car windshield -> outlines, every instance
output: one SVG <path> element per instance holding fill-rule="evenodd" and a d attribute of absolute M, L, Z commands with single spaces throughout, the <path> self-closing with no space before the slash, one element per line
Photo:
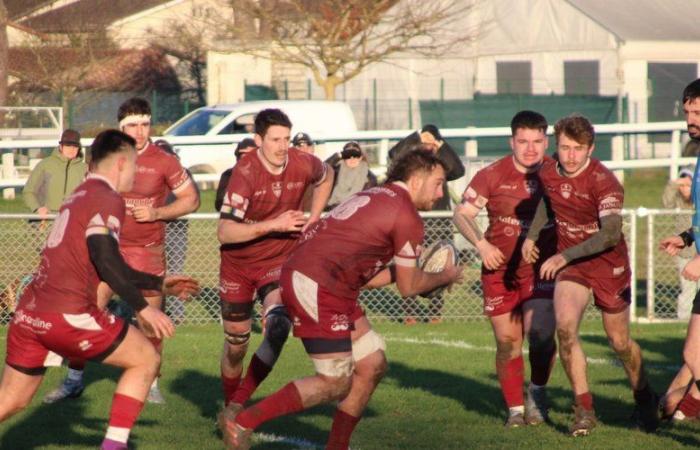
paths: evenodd
<path fill-rule="evenodd" d="M 172 129 L 168 130 L 166 134 L 172 136 L 190 136 L 205 135 L 225 117 L 231 112 L 228 111 L 203 109 L 195 112 L 189 117 L 181 122 L 174 125 Z"/>

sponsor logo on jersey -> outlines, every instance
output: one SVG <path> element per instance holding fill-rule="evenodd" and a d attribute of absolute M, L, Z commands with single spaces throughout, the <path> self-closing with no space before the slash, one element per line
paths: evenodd
<path fill-rule="evenodd" d="M 91 348 L 93 344 L 90 341 L 86 340 L 82 340 L 78 345 L 79 347 L 82 351 L 86 351 L 90 348 Z"/>
<path fill-rule="evenodd" d="M 621 267 L 614 267 L 613 270 L 613 276 L 618 276 L 624 273 L 625 271 L 625 267 L 623 266 L 619 266 Z"/>
<path fill-rule="evenodd" d="M 299 182 L 288 182 L 286 186 L 287 190 L 297 190 L 302 188 L 304 184 L 302 181 L 297 181 Z"/>
<path fill-rule="evenodd" d="M 620 207 L 620 201 L 617 197 L 613 196 L 608 196 L 601 200 L 599 204 L 599 209 L 619 209 Z"/>
<path fill-rule="evenodd" d="M 509 226 L 508 226 L 504 228 L 504 234 L 509 237 L 511 237 L 515 235 L 515 232 L 513 228 Z"/>
<path fill-rule="evenodd" d="M 155 168 L 144 166 L 138 165 L 136 170 L 138 174 L 139 173 L 155 173 L 157 172 Z"/>
<path fill-rule="evenodd" d="M 564 183 L 560 185 L 560 190 L 561 194 L 564 199 L 568 199 L 571 195 L 573 189 L 571 185 L 567 183 Z"/>
<path fill-rule="evenodd" d="M 46 321 L 40 318 L 34 317 L 27 314 L 21 309 L 15 312 L 14 317 L 14 324 L 19 325 L 23 324 L 31 327 L 38 330 L 45 330 L 47 331 L 51 329 L 53 325 L 50 321 Z"/>
<path fill-rule="evenodd" d="M 280 197 L 282 190 L 282 182 L 275 182 L 273 183 L 272 184 L 272 189 L 275 196 Z"/>
<path fill-rule="evenodd" d="M 485 297 L 484 306 L 485 311 L 489 312 L 495 310 L 497 306 L 501 305 L 503 302 L 504 296 L 488 297 L 489 296 Z"/>
<path fill-rule="evenodd" d="M 576 197 L 586 199 L 586 200 L 590 198 L 589 194 L 585 193 L 582 193 L 575 191 L 573 192 Z"/>
<path fill-rule="evenodd" d="M 239 283 L 231 282 L 225 280 L 221 280 L 219 288 L 220 293 L 225 294 L 231 292 L 229 293 L 234 293 L 238 292 L 240 288 L 240 284 Z"/>
<path fill-rule="evenodd" d="M 331 318 L 331 323 L 330 327 L 332 331 L 345 331 L 349 329 L 350 325 L 348 316 L 344 314 L 334 314 Z"/>
<path fill-rule="evenodd" d="M 518 186 L 515 184 L 502 184 L 497 188 L 505 190 L 513 190 L 517 189 Z"/>
<path fill-rule="evenodd" d="M 253 197 L 264 195 L 266 194 L 266 189 L 261 189 L 263 190 L 259 190 L 255 192 L 254 191 Z"/>

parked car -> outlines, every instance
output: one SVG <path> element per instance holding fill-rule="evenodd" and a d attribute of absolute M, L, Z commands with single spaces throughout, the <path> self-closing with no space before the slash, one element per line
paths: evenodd
<path fill-rule="evenodd" d="M 217 136 L 226 135 L 232 137 L 229 144 L 174 144 L 174 148 L 184 166 L 194 173 L 206 173 L 219 174 L 234 165 L 234 144 L 252 133 L 255 115 L 261 110 L 269 108 L 279 108 L 289 116 L 293 124 L 292 135 L 300 131 L 308 133 L 315 142 L 323 141 L 325 135 L 358 131 L 354 116 L 348 104 L 334 101 L 312 101 L 259 101 L 202 107 L 184 116 L 163 133 L 163 138 L 186 136 Z M 330 144 L 317 146 L 317 156 L 323 160 L 333 153 L 341 150 L 343 143 L 328 143 Z"/>

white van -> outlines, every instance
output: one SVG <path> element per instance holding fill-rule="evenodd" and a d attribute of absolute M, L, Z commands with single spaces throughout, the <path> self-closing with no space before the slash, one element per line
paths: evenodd
<path fill-rule="evenodd" d="M 325 135 L 356 132 L 357 128 L 354 116 L 348 104 L 334 101 L 259 101 L 202 107 L 188 114 L 164 131 L 163 138 L 182 136 L 231 136 L 230 144 L 174 144 L 175 150 L 179 156 L 182 165 L 195 173 L 209 173 L 220 174 L 225 170 L 233 166 L 235 162 L 234 152 L 235 144 L 252 133 L 255 115 L 263 109 L 274 108 L 280 109 L 288 115 L 293 125 L 292 137 L 298 132 L 305 132 L 316 142 L 323 141 Z M 331 154 L 341 150 L 343 143 L 331 143 L 316 146 L 316 155 L 323 160 Z"/>

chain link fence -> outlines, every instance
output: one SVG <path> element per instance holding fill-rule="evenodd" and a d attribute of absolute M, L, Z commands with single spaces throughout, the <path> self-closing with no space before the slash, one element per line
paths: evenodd
<path fill-rule="evenodd" d="M 680 227 L 691 219 L 688 212 L 669 210 L 652 210 L 639 215 L 636 211 L 624 210 L 624 231 L 630 251 L 634 283 L 632 287 L 633 302 L 632 317 L 643 320 L 658 321 L 679 318 L 678 297 L 681 292 L 679 272 L 679 261 L 658 251 L 658 241 L 663 237 L 677 234 Z M 372 321 L 407 321 L 426 322 L 439 320 L 460 322 L 483 319 L 479 256 L 475 249 L 462 238 L 453 226 L 450 212 L 424 213 L 426 244 L 445 238 L 453 239 L 460 251 L 460 262 L 464 267 L 464 283 L 441 297 L 432 299 L 416 298 L 403 299 L 393 287 L 362 292 L 361 302 Z M 197 297 L 185 303 L 175 298 L 168 298 L 166 310 L 176 323 L 201 324 L 220 321 L 220 306 L 218 293 L 219 253 L 216 231 L 218 216 L 214 214 L 193 214 L 186 219 L 169 223 L 167 228 L 166 251 L 169 273 L 185 273 L 199 280 L 203 290 Z M 39 259 L 39 254 L 51 224 L 50 220 L 39 221 L 34 215 L 0 214 L 0 240 L 0 323 L 7 323 L 23 287 L 29 281 Z M 585 318 L 599 318 L 599 313 L 590 305 Z M 486 218 L 482 217 L 482 226 L 486 227 Z M 693 297 L 697 286 L 691 288 Z"/>

